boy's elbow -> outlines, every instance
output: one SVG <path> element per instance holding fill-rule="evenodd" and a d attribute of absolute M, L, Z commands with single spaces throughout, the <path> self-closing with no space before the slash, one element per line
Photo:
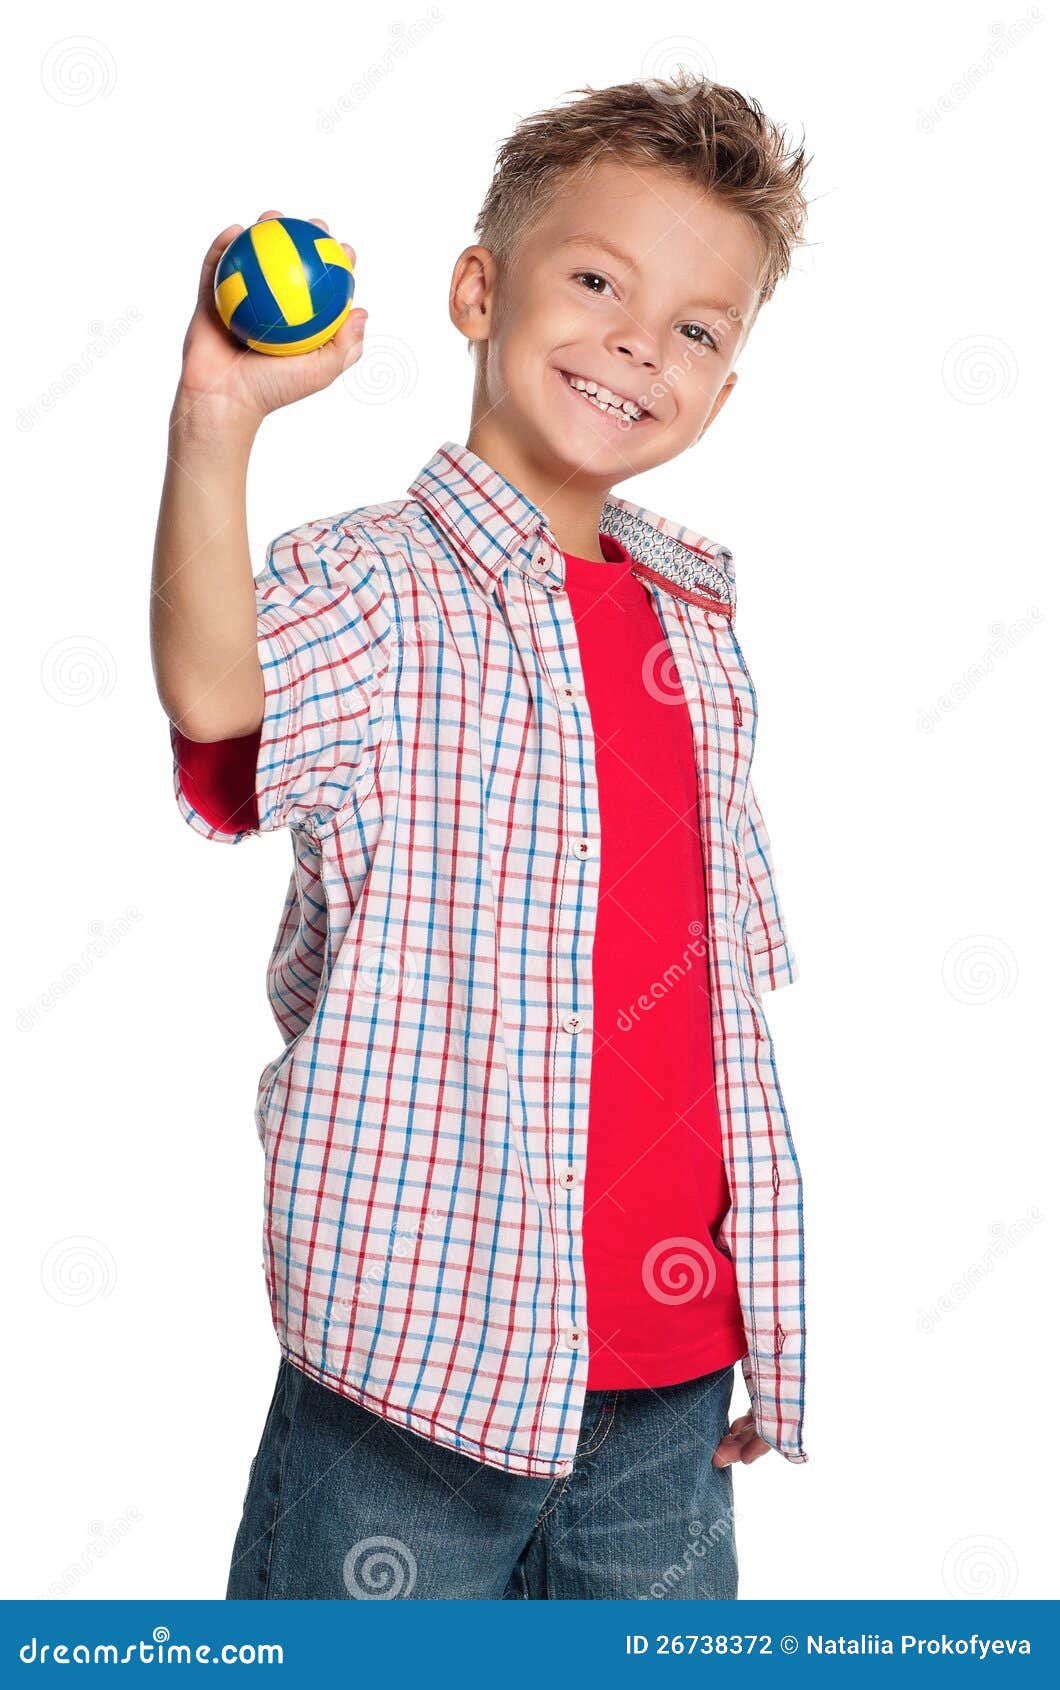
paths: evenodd
<path fill-rule="evenodd" d="M 264 681 L 259 665 L 252 676 L 230 675 L 224 685 L 189 683 L 187 676 L 179 686 L 158 689 L 163 708 L 173 726 L 189 741 L 207 743 L 243 738 L 260 731 L 264 719 L 265 697 Z"/>
<path fill-rule="evenodd" d="M 185 739 L 193 742 L 210 743 L 246 737 L 260 731 L 264 717 L 264 699 L 257 706 L 238 709 L 225 704 L 212 709 L 203 704 L 166 709 L 169 720 Z"/>

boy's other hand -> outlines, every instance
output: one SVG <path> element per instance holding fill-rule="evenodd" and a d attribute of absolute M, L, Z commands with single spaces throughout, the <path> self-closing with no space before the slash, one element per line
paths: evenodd
<path fill-rule="evenodd" d="M 243 227 L 233 224 L 216 236 L 202 262 L 197 302 L 183 342 L 178 408 L 182 417 L 203 422 L 212 429 L 220 423 L 255 431 L 266 414 L 325 388 L 361 357 L 367 310 L 352 309 L 331 341 L 308 353 L 293 355 L 266 355 L 241 347 L 223 324 L 214 300 L 214 276 L 220 256 Z M 275 210 L 262 212 L 259 221 L 284 215 Z M 354 264 L 356 255 L 350 244 L 339 242 Z M 308 219 L 329 234 L 328 224 L 321 218 Z"/>
<path fill-rule="evenodd" d="M 716 1467 L 725 1467 L 736 1461 L 747 1464 L 769 1452 L 770 1446 L 757 1433 L 752 1412 L 749 1411 L 733 1420 L 728 1432 L 720 1442 L 711 1462 Z"/>

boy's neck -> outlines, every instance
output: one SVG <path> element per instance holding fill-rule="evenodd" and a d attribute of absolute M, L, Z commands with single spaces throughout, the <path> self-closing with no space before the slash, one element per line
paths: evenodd
<path fill-rule="evenodd" d="M 466 447 L 501 474 L 546 515 L 550 531 L 563 552 L 595 561 L 604 561 L 599 536 L 603 507 L 611 489 L 588 489 L 572 479 L 570 470 L 561 465 L 550 466 L 537 460 L 506 433 L 490 426 L 491 418 L 472 426 Z"/>

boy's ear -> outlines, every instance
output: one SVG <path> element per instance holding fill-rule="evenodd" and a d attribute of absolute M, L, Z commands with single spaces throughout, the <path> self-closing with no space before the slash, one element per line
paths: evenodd
<path fill-rule="evenodd" d="M 470 342 L 488 338 L 492 303 L 496 277 L 496 260 L 488 248 L 476 245 L 464 249 L 457 258 L 451 280 L 449 307 L 451 321 Z"/>
<path fill-rule="evenodd" d="M 720 411 L 734 387 L 738 379 L 738 372 L 732 371 L 727 377 L 715 400 L 710 412 L 704 422 L 693 444 L 697 444 Z"/>

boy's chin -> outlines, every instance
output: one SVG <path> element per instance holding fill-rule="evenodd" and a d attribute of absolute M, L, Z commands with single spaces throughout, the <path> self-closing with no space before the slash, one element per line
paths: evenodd
<path fill-rule="evenodd" d="M 564 428 L 554 424 L 544 432 L 552 456 L 573 474 L 581 472 L 597 480 L 611 470 L 627 472 L 632 450 L 629 435 L 623 431 L 617 431 L 613 438 L 601 435 L 597 437 L 591 428 L 576 430 L 570 427 Z"/>

